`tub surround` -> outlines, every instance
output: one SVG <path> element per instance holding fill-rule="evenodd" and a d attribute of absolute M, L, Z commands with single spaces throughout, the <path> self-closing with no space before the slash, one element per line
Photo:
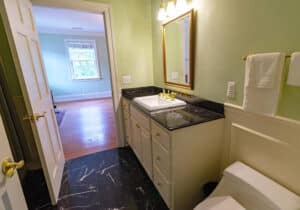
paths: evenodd
<path fill-rule="evenodd" d="M 162 126 L 170 131 L 186 127 L 219 119 L 224 118 L 224 105 L 222 104 L 199 98 L 195 96 L 179 93 L 175 96 L 179 99 L 184 100 L 188 104 L 185 106 L 171 109 L 167 109 L 156 111 L 150 112 L 134 102 L 132 98 L 159 94 L 163 89 L 158 87 L 152 86 L 148 86 L 146 87 L 134 88 L 126 89 L 122 89 L 122 93 L 123 97 L 129 100 L 134 106 L 147 115 Z"/>

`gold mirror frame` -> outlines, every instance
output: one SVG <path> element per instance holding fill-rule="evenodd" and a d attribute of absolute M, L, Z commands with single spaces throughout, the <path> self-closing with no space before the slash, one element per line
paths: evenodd
<path fill-rule="evenodd" d="M 172 86 L 187 89 L 193 90 L 194 86 L 194 50 L 193 46 L 194 42 L 194 18 L 195 12 L 193 8 L 185 13 L 167 22 L 163 23 L 162 28 L 163 26 L 162 33 L 162 40 L 163 58 L 164 78 L 164 83 L 169 86 Z M 190 15 L 190 21 L 189 25 L 190 33 L 189 42 L 190 46 L 189 49 L 190 55 L 189 64 L 189 71 L 190 75 L 189 79 L 189 83 L 188 85 L 167 81 L 167 75 L 166 46 L 166 26 L 179 20 L 185 17 Z"/>

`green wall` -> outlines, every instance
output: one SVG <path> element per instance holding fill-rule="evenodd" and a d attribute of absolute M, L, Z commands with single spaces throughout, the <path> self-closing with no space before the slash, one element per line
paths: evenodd
<path fill-rule="evenodd" d="M 294 0 L 285 1 L 281 0 L 253 0 L 249 1 L 231 0 L 224 1 L 214 0 L 196 0 L 197 6 L 196 29 L 195 56 L 195 90 L 186 92 L 202 97 L 220 102 L 229 102 L 240 105 L 242 104 L 243 96 L 244 72 L 244 63 L 242 56 L 252 53 L 281 51 L 289 53 L 296 51 L 300 51 L 300 27 L 299 16 L 300 0 Z M 162 72 L 161 28 L 160 24 L 156 19 L 160 2 L 160 0 L 152 0 L 152 11 L 153 53 L 154 84 L 158 86 L 164 87 Z M 282 97 L 279 104 L 279 115 L 295 119 L 300 120 L 300 88 L 292 87 L 286 85 L 286 74 L 285 76 Z M 236 81 L 237 85 L 237 94 L 235 99 L 230 101 L 226 97 L 226 93 L 227 81 Z"/>
<path fill-rule="evenodd" d="M 197 17 L 195 51 L 195 90 L 187 92 L 206 98 L 221 102 L 227 101 L 226 96 L 226 89 L 227 81 L 232 80 L 237 81 L 237 95 L 235 100 L 228 101 L 241 106 L 243 97 L 244 69 L 244 62 L 241 57 L 250 53 L 263 52 L 284 51 L 289 53 L 300 49 L 300 32 L 299 15 L 300 1 L 296 0 L 285 1 L 281 0 L 254 0 L 250 1 L 230 0 L 226 1 L 210 0 L 197 0 L 199 5 Z M 154 84 L 163 87 L 161 36 L 161 29 L 160 24 L 156 19 L 160 0 L 89 0 L 97 2 L 108 3 L 112 5 L 112 22 L 118 72 L 120 83 L 122 75 L 128 74 L 132 75 L 132 84 L 120 86 L 125 87 L 141 86 Z M 300 88 L 284 85 L 282 97 L 279 108 L 280 115 L 300 120 Z M 12 89 L 18 92 L 18 85 L 14 84 Z M 1 42 L 1 49 L 8 43 Z M 8 79 L 15 84 L 14 78 Z M 0 27 L 0 34 L 5 33 Z M 13 73 L 7 77 L 14 77 Z"/>
<path fill-rule="evenodd" d="M 89 0 L 91 1 L 111 4 L 112 10 L 112 24 L 114 35 L 114 42 L 116 50 L 116 57 L 120 83 L 122 87 L 130 87 L 152 85 L 153 83 L 152 49 L 151 13 L 151 0 Z M 122 84 L 121 77 L 126 74 L 130 74 L 132 78 L 132 83 L 128 85 Z"/>
<path fill-rule="evenodd" d="M 114 45 L 115 49 L 119 81 L 122 87 L 131 87 L 149 85 L 153 84 L 152 48 L 151 13 L 151 0 L 88 0 L 90 1 L 102 3 L 109 3 L 112 7 L 112 22 Z M 132 84 L 123 85 L 121 80 L 122 75 L 126 75 L 129 74 L 132 76 Z M 5 49 L 8 44 L 6 41 L 1 41 L 1 49 Z M 0 34 L 5 36 L 5 32 L 3 26 L 0 29 Z M 17 81 L 11 78 L 10 82 L 15 83 L 14 88 L 17 88 Z M 13 73 L 8 77 L 13 77 L 14 73 Z M 20 91 L 19 89 L 15 91 Z"/>

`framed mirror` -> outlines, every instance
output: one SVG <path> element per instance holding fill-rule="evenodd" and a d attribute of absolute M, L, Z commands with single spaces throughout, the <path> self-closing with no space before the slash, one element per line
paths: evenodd
<path fill-rule="evenodd" d="M 194 72 L 193 57 L 193 44 L 194 10 L 190 10 L 182 15 L 163 24 L 163 54 L 164 76 L 164 81 L 166 85 L 179 87 L 189 89 L 193 89 Z"/>

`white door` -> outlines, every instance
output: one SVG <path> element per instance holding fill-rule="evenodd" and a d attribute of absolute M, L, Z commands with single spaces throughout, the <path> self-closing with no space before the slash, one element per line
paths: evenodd
<path fill-rule="evenodd" d="M 0 209 L 3 210 L 26 210 L 27 208 L 25 200 L 19 179 L 18 174 L 14 171 L 13 170 L 14 174 L 11 178 L 4 175 L 1 168 L 0 175 Z M 2 119 L 0 114 L 0 155 L 1 167 L 2 165 L 4 160 L 8 158 L 12 158 L 12 154 L 9 145 L 6 133 L 4 128 Z"/>
<path fill-rule="evenodd" d="M 26 117 L 31 123 L 35 136 L 35 138 L 39 153 L 52 202 L 52 204 L 56 204 L 58 197 L 62 176 L 64 164 L 65 161 L 61 142 L 50 93 L 45 74 L 44 65 L 41 54 L 40 46 L 32 11 L 32 3 L 28 0 L 0 0 L 2 9 L 2 15 L 8 26 L 8 35 L 11 39 L 10 41 L 11 49 L 14 55 L 15 62 L 17 66 L 20 80 L 23 85 L 23 91 L 27 104 L 28 116 Z"/>

